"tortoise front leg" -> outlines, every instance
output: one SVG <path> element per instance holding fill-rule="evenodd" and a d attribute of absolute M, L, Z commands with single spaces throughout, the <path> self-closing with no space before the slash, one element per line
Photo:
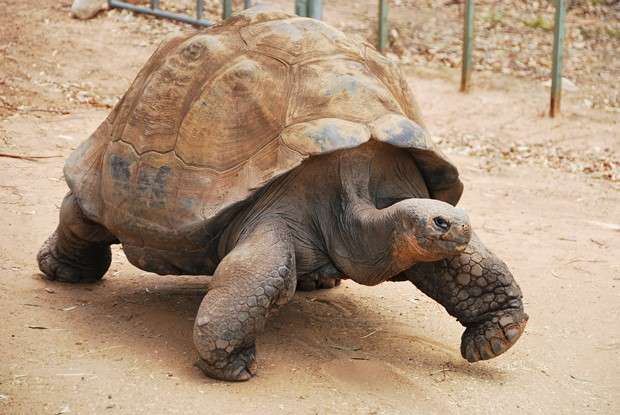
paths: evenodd
<path fill-rule="evenodd" d="M 241 239 L 237 245 L 221 262 L 217 268 L 207 294 L 201 303 L 194 326 L 194 341 L 200 355 L 199 367 L 209 376 L 218 379 L 232 381 L 242 381 L 250 379 L 255 373 L 255 339 L 262 332 L 268 317 L 277 307 L 286 303 L 291 299 L 295 291 L 296 281 L 294 249 L 288 228 L 284 223 L 275 220 L 261 223 Z"/>
<path fill-rule="evenodd" d="M 475 233 L 466 249 L 461 255 L 435 262 L 417 264 L 392 280 L 409 280 L 424 293 L 444 306 L 447 311 L 466 327 L 461 339 L 461 355 L 471 362 L 493 358 L 509 349 L 518 340 L 524 329 L 529 316 L 524 312 L 521 290 L 505 264 L 482 244 Z"/>

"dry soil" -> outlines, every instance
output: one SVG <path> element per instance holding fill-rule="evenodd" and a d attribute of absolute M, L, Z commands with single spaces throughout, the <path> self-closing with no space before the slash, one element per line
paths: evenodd
<path fill-rule="evenodd" d="M 548 143 L 580 153 L 597 146 L 616 153 L 619 147 L 618 113 L 583 107 L 580 100 L 565 96 L 563 116 L 553 120 L 544 116 L 548 93 L 538 81 L 493 74 L 478 79 L 476 88 L 468 95 L 457 93 L 458 71 L 407 67 L 430 130 L 438 137 L 461 170 L 466 187 L 462 201 L 482 239 L 510 265 L 523 290 L 530 321 L 525 334 L 513 349 L 493 361 L 471 364 L 461 359 L 458 349 L 462 328 L 437 305 L 407 283 L 390 283 L 368 288 L 347 281 L 337 289 L 299 294 L 273 318 L 258 342 L 259 375 L 247 383 L 233 384 L 208 379 L 193 365 L 197 356 L 192 344 L 193 320 L 209 277 L 162 277 L 144 273 L 128 264 L 120 249 L 115 249 L 111 270 L 99 284 L 74 286 L 43 281 L 34 259 L 40 244 L 56 226 L 59 204 L 67 189 L 62 176 L 63 159 L 101 122 L 163 35 L 192 29 L 115 11 L 86 22 L 69 19 L 67 1 L 0 2 L 0 153 L 54 157 L 37 161 L 0 157 L 0 414 L 219 414 L 357 414 L 620 413 L 620 196 L 617 183 L 547 165 L 543 156 L 520 162 L 511 157 L 467 151 L 470 140 L 487 135 L 507 145 L 544 146 Z M 328 21 L 338 20 L 336 12 L 329 12 Z"/>

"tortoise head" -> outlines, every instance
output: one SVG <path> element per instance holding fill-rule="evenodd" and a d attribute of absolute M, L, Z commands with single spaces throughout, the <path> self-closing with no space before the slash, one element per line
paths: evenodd
<path fill-rule="evenodd" d="M 408 152 L 393 146 L 375 141 L 323 158 L 322 163 L 314 162 L 317 171 L 313 182 L 334 183 L 333 191 L 327 191 L 325 186 L 312 188 L 313 200 L 327 200 L 320 206 L 326 206 L 325 212 L 317 215 L 315 222 L 321 224 L 321 240 L 325 242 L 325 250 L 338 269 L 360 284 L 374 285 L 387 280 L 419 262 L 434 261 L 457 255 L 465 249 L 471 237 L 471 228 L 467 214 L 461 209 L 434 198 L 428 193 L 425 181 L 414 160 Z M 330 172 L 330 166 L 336 171 Z"/>
<path fill-rule="evenodd" d="M 433 261 L 457 255 L 464 251 L 471 239 L 471 228 L 469 219 L 465 211 L 444 202 L 432 199 L 405 199 L 386 208 L 396 224 L 393 235 L 392 253 L 398 267 L 408 267 L 415 263 Z"/>

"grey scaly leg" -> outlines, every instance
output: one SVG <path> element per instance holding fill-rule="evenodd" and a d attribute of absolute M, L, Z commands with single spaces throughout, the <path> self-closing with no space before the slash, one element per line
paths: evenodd
<path fill-rule="evenodd" d="M 198 312 L 194 329 L 194 341 L 200 355 L 199 367 L 209 376 L 222 380 L 237 381 L 248 380 L 255 372 L 255 340 L 262 331 L 269 315 L 279 306 L 288 302 L 294 294 L 296 285 L 295 262 L 295 252 L 287 226 L 276 219 L 260 224 L 238 242 L 237 246 L 221 261 L 217 268 L 207 294 L 203 300 Z"/>
<path fill-rule="evenodd" d="M 393 280 L 410 280 L 419 289 L 445 307 L 449 314 L 457 318 L 466 328 L 461 340 L 461 354 L 470 362 L 492 358 L 508 350 L 518 339 L 524 330 L 528 317 L 523 308 L 521 289 L 504 263 L 485 247 L 474 233 L 469 245 L 461 255 L 435 262 L 417 264 Z"/>
<path fill-rule="evenodd" d="M 39 251 L 37 258 L 40 269 L 48 279 L 66 282 L 93 282 L 101 279 L 109 267 L 111 260 L 110 244 L 117 242 L 114 236 L 109 233 L 104 227 L 87 219 L 82 212 L 73 194 L 69 193 L 64 199 L 60 211 L 60 222 L 54 233 L 48 238 Z"/>

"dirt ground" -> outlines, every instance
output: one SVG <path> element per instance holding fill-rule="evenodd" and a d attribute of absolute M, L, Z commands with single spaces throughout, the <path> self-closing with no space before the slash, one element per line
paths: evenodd
<path fill-rule="evenodd" d="M 45 282 L 37 270 L 35 255 L 41 243 L 56 226 L 59 204 L 67 189 L 62 176 L 63 159 L 101 122 L 163 36 L 191 28 L 116 12 L 105 13 L 85 23 L 68 18 L 68 1 L 0 1 L 0 153 L 55 157 L 36 161 L 0 157 L 0 414 L 187 414 L 191 413 L 280 414 L 355 414 L 620 413 L 620 195 L 618 182 L 566 166 L 543 156 L 548 149 L 576 155 L 565 163 L 577 163 L 597 147 L 617 166 L 620 147 L 619 113 L 584 106 L 578 94 L 564 96 L 562 117 L 553 120 L 544 116 L 549 93 L 538 81 L 492 73 L 477 73 L 476 88 L 468 95 L 457 93 L 458 70 L 406 67 L 430 129 L 460 168 L 466 188 L 462 202 L 482 239 L 509 264 L 523 290 L 530 321 L 525 334 L 512 350 L 494 360 L 470 365 L 459 356 L 461 326 L 409 283 L 389 283 L 367 288 L 347 281 L 338 289 L 299 294 L 272 319 L 258 343 L 259 375 L 247 383 L 231 384 L 208 379 L 193 365 L 197 356 L 192 344 L 193 319 L 205 290 L 205 277 L 161 277 L 145 273 L 128 264 L 120 249 L 115 249 L 112 267 L 104 280 L 94 285 L 77 286 Z M 508 152 L 483 150 L 490 140 L 509 147 Z M 338 14 L 331 9 L 326 20 L 338 21 Z"/>

